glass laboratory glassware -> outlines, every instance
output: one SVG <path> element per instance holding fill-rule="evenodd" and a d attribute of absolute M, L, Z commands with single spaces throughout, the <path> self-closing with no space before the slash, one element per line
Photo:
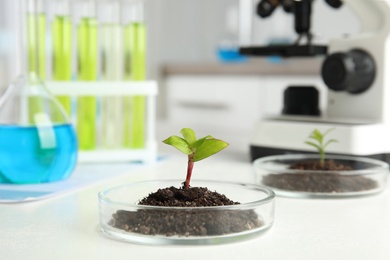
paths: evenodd
<path fill-rule="evenodd" d="M 93 81 L 97 80 L 98 45 L 97 32 L 97 21 L 95 12 L 96 4 L 94 0 L 84 0 L 75 2 L 75 11 L 77 18 L 77 48 L 78 74 L 77 79 L 80 81 Z M 79 140 L 79 145 L 81 150 L 94 150 L 96 147 L 96 97 L 94 96 L 77 97 L 77 132 Z"/>
<path fill-rule="evenodd" d="M 27 62 L 27 75 L 36 73 L 41 79 L 45 79 L 46 73 L 45 64 L 46 66 L 46 57 L 45 53 L 46 47 L 45 41 L 46 29 L 46 15 L 44 10 L 43 0 L 28 0 L 20 3 L 22 11 L 25 16 L 21 18 L 22 30 L 24 34 L 23 43 L 25 45 L 25 49 L 27 60 L 22 60 Z M 31 115 L 42 110 L 42 102 L 34 97 L 30 97 L 28 100 L 28 106 L 31 111 Z M 33 118 L 29 118 L 30 122 L 32 122 Z"/>
<path fill-rule="evenodd" d="M 145 0 L 129 0 L 124 3 L 124 31 L 125 65 L 125 79 L 136 81 L 141 81 L 145 80 L 146 40 L 146 30 L 144 10 L 145 4 Z M 140 96 L 130 97 L 124 99 L 124 146 L 131 148 L 143 148 L 145 144 L 145 97 Z"/>
<path fill-rule="evenodd" d="M 35 72 L 32 72 L 26 76 L 19 78 L 8 86 L 4 94 L 0 99 L 0 183 L 26 184 L 35 183 L 53 182 L 65 179 L 70 176 L 76 164 L 77 158 L 77 138 L 73 127 L 69 122 L 64 110 L 58 101 L 49 93 L 44 85 Z M 32 98 L 35 102 L 39 102 L 40 106 L 31 109 L 30 102 Z"/>
<path fill-rule="evenodd" d="M 25 75 L 18 78 L 12 83 L 8 87 L 0 98 L 0 183 L 24 184 L 50 182 L 62 180 L 70 176 L 76 164 L 77 158 L 77 138 L 73 127 L 69 122 L 60 103 L 49 93 L 39 75 L 44 76 L 45 45 L 42 41 L 45 37 L 46 17 L 40 0 L 21 1 L 21 38 L 22 65 Z"/>
<path fill-rule="evenodd" d="M 181 180 L 156 180 L 135 182 L 113 187 L 99 192 L 99 215 L 101 232 L 108 237 L 116 240 L 146 245 L 214 245 L 240 241 L 252 238 L 262 234 L 273 226 L 274 218 L 275 194 L 271 189 L 257 185 L 250 184 L 195 180 L 190 183 L 196 187 L 207 187 L 211 190 L 219 192 L 240 203 L 228 206 L 196 207 L 175 207 L 138 205 L 138 201 L 152 192 L 163 187 L 174 187 Z M 197 219 L 202 219 L 201 224 L 197 225 L 194 232 L 179 223 L 186 223 L 190 225 Z M 131 226 L 138 226 L 144 228 L 131 228 Z M 239 221 L 242 217 L 247 221 Z M 153 232 L 144 232 L 146 229 Z M 124 227 L 128 228 L 125 232 Z M 204 232 L 195 232 L 200 230 Z"/>
<path fill-rule="evenodd" d="M 350 170 L 332 170 L 310 169 L 294 169 L 290 167 L 293 165 L 321 160 L 318 154 L 284 154 L 282 155 L 267 156 L 254 160 L 253 165 L 255 171 L 256 183 L 266 186 L 274 190 L 277 195 L 288 197 L 303 198 L 338 198 L 359 197 L 371 195 L 382 192 L 386 187 L 388 181 L 389 169 L 388 163 L 375 159 L 356 156 L 334 155 L 327 155 L 326 160 L 332 161 L 350 167 Z"/>
<path fill-rule="evenodd" d="M 123 28 L 120 22 L 120 1 L 110 0 L 103 1 L 99 1 L 99 25 L 100 32 L 99 43 L 101 59 L 100 63 L 101 67 L 101 79 L 107 81 L 119 81 L 123 80 L 124 65 L 123 50 Z M 123 133 L 123 128 L 122 124 L 123 120 L 122 98 L 118 96 L 112 96 L 108 97 L 102 97 L 101 102 L 101 108 L 100 112 L 101 118 L 101 143 L 104 148 L 118 148 L 122 147 Z"/>
<path fill-rule="evenodd" d="M 51 19 L 52 47 L 52 67 L 53 71 L 52 75 L 52 79 L 56 81 L 70 81 L 72 76 L 72 21 L 70 15 L 70 5 L 69 0 L 53 0 L 55 1 L 49 1 L 51 12 L 52 10 Z M 57 98 L 64 108 L 69 117 L 71 114 L 71 98 L 68 96 L 58 96 Z"/>
<path fill-rule="evenodd" d="M 44 4 L 42 0 L 28 0 L 22 4 L 27 4 L 23 8 L 26 12 L 26 30 L 27 36 L 26 40 L 27 44 L 27 48 L 28 66 L 29 72 L 36 72 L 41 79 L 45 79 L 46 75 L 46 71 L 45 67 L 46 65 L 45 54 L 46 46 L 45 42 L 46 30 L 46 15 L 44 11 Z"/>

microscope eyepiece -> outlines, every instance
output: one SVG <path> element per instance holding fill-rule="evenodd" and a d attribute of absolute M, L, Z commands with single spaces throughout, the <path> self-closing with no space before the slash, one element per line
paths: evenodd
<path fill-rule="evenodd" d="M 257 7 L 256 12 L 260 17 L 265 18 L 271 15 L 278 6 L 279 6 L 280 2 L 279 0 L 262 0 L 258 3 Z"/>
<path fill-rule="evenodd" d="M 283 10 L 287 13 L 292 13 L 293 11 L 293 5 L 294 0 L 280 0 L 281 3 L 283 7 Z"/>
<path fill-rule="evenodd" d="M 334 8 L 340 8 L 342 6 L 343 2 L 340 0 L 325 0 L 327 4 Z"/>

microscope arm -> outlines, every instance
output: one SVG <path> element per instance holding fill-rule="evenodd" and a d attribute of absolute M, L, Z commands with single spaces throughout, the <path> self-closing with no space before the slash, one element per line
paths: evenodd
<path fill-rule="evenodd" d="M 345 37 L 335 38 L 330 41 L 328 47 L 329 56 L 323 65 L 322 71 L 325 71 L 328 59 L 332 59 L 340 55 L 348 59 L 341 59 L 336 63 L 350 69 L 350 73 L 344 75 L 344 79 L 339 77 L 341 83 L 345 79 L 348 87 L 337 91 L 329 91 L 328 96 L 327 116 L 334 118 L 355 118 L 375 121 L 379 123 L 385 123 L 390 125 L 390 76 L 387 71 L 390 66 L 390 0 L 344 0 L 344 4 L 348 5 L 351 9 L 358 17 L 361 22 L 361 30 L 358 34 Z M 365 52 L 372 60 L 375 67 L 375 73 L 373 82 L 364 91 L 353 94 L 348 88 L 354 86 L 354 81 L 352 75 L 367 67 L 367 63 L 362 63 L 349 54 L 352 52 Z M 339 71 L 336 65 L 332 70 Z M 367 106 L 362 106 L 362 104 L 370 104 Z"/>
<path fill-rule="evenodd" d="M 346 4 L 358 17 L 361 23 L 361 33 L 372 32 L 377 32 L 381 30 L 385 24 L 385 23 L 390 15 L 387 8 L 383 8 L 383 2 L 389 2 L 389 0 L 343 0 L 344 4 Z"/>

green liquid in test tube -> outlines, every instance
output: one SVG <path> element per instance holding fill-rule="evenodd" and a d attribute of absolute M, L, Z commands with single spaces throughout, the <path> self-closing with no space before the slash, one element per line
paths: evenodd
<path fill-rule="evenodd" d="M 33 14 L 29 13 L 27 21 L 27 31 L 28 37 L 27 35 L 28 53 L 28 64 L 29 72 L 34 72 L 38 74 L 41 79 L 45 79 L 45 45 L 46 23 L 46 18 L 45 14 Z"/>
<path fill-rule="evenodd" d="M 95 18 L 81 18 L 77 31 L 78 63 L 78 80 L 85 81 L 95 81 L 97 78 L 97 22 Z M 77 132 L 79 139 L 79 146 L 81 150 L 92 150 L 96 148 L 96 98 L 92 95 L 87 97 L 79 97 L 77 100 Z"/>
<path fill-rule="evenodd" d="M 71 34 L 72 28 L 71 20 L 69 16 L 56 16 L 52 24 L 53 52 L 53 79 L 60 81 L 71 81 L 71 56 L 72 58 L 71 39 L 72 35 Z M 71 111 L 71 101 L 70 97 L 66 96 L 58 96 L 57 98 L 64 108 L 68 116 L 70 115 Z"/>
<path fill-rule="evenodd" d="M 133 22 L 125 27 L 125 58 L 126 56 L 125 66 L 126 78 L 136 81 L 141 81 L 145 80 L 145 67 L 146 45 L 146 27 L 144 22 Z M 125 114 L 124 127 L 124 146 L 132 148 L 143 148 L 145 141 L 145 96 L 134 96 L 136 97 L 126 98 L 124 102 L 124 110 L 131 115 Z"/>
<path fill-rule="evenodd" d="M 45 14 L 27 13 L 27 41 L 28 63 L 28 69 L 29 73 L 36 73 L 43 81 L 45 78 L 45 63 L 45 45 L 46 23 L 46 18 Z M 34 123 L 33 115 L 40 113 L 43 109 L 43 105 L 40 98 L 33 97 L 29 97 L 28 101 L 29 113 L 29 122 Z"/>
<path fill-rule="evenodd" d="M 106 23 L 101 26 L 101 47 L 102 57 L 101 61 L 102 67 L 102 79 L 110 81 L 118 81 L 123 79 L 123 52 L 122 48 L 123 44 L 123 27 L 118 23 Z M 119 97 L 103 97 L 101 101 L 102 107 L 101 111 L 102 121 L 102 143 L 105 148 L 120 148 L 122 145 L 122 138 L 123 134 L 122 131 L 123 115 L 122 102 L 123 98 Z"/>

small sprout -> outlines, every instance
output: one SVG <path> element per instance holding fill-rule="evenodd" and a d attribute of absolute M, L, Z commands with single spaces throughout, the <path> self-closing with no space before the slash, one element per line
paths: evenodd
<path fill-rule="evenodd" d="M 226 148 L 229 144 L 221 140 L 216 139 L 209 135 L 200 139 L 196 139 L 195 133 L 192 129 L 188 128 L 183 128 L 180 132 L 184 138 L 177 136 L 171 136 L 162 142 L 166 144 L 171 145 L 187 155 L 188 155 L 188 161 L 187 174 L 186 179 L 184 183 L 184 188 L 189 188 L 194 162 L 196 162 L 206 158 Z"/>
<path fill-rule="evenodd" d="M 314 130 L 309 137 L 310 138 L 316 141 L 317 142 L 308 141 L 304 142 L 307 144 L 314 147 L 318 150 L 320 157 L 320 163 L 323 167 L 325 160 L 325 150 L 327 146 L 331 143 L 338 142 L 336 139 L 331 139 L 325 142 L 324 143 L 324 138 L 330 131 L 334 130 L 334 128 L 330 128 L 332 129 L 329 129 L 323 133 L 322 133 L 317 129 Z"/>

